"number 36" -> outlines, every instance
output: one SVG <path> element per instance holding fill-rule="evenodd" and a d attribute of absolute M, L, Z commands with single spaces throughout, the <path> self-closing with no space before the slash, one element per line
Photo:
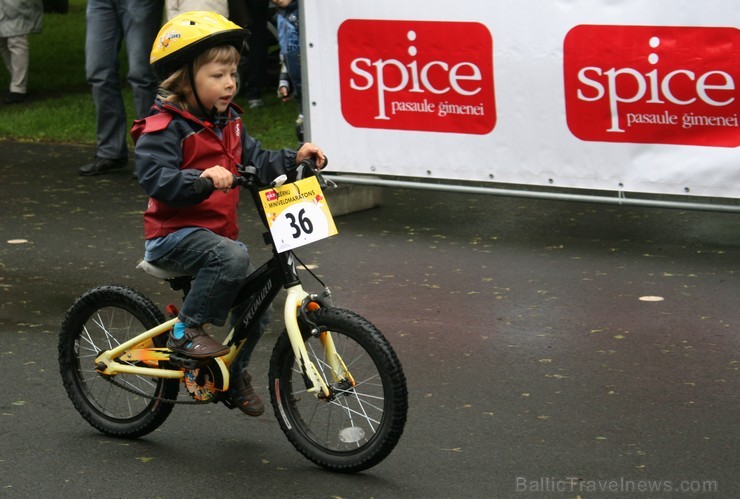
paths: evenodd
<path fill-rule="evenodd" d="M 302 233 L 309 234 L 313 233 L 313 224 L 310 218 L 306 217 L 305 209 L 301 208 L 296 219 L 296 216 L 292 213 L 286 213 L 286 218 L 290 221 L 290 225 L 294 231 L 292 236 L 295 240 L 300 237 Z"/>

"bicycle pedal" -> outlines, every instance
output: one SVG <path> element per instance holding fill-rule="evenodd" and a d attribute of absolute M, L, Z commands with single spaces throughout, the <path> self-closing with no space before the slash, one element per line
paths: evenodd
<path fill-rule="evenodd" d="M 177 367 L 183 368 L 187 370 L 193 370 L 206 365 L 210 363 L 213 359 L 197 359 L 179 354 L 174 352 L 170 354 L 169 359 L 170 363 L 171 363 Z"/>

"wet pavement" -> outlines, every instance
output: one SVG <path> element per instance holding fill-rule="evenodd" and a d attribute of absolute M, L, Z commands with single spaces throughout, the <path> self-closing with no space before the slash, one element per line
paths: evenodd
<path fill-rule="evenodd" d="M 280 431 L 271 410 L 255 420 L 221 406 L 178 407 L 158 431 L 136 441 L 115 440 L 97 432 L 76 413 L 61 384 L 56 357 L 57 333 L 66 309 L 84 290 L 103 283 L 121 283 L 146 292 L 161 308 L 179 298 L 166 285 L 134 269 L 143 252 L 141 217 L 147 200 L 128 170 L 92 178 L 78 178 L 76 169 L 94 155 L 91 147 L 0 142 L 0 363 L 5 395 L 0 402 L 0 497 L 341 497 L 345 498 L 528 497 L 684 497 L 740 497 L 738 370 L 740 366 L 740 215 L 604 205 L 384 188 L 382 207 L 337 218 L 339 235 L 297 251 L 331 285 L 337 305 L 355 310 L 374 322 L 395 346 L 408 378 L 410 410 L 406 430 L 397 448 L 384 462 L 362 474 L 345 476 L 322 471 L 297 453 Z M 240 214 L 243 237 L 257 263 L 268 258 L 250 204 Z M 267 363 L 279 325 L 258 346 L 251 371 L 266 397 Z"/>

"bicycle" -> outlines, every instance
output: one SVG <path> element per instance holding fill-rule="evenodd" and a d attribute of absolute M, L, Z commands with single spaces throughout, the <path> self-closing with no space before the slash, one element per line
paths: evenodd
<path fill-rule="evenodd" d="M 176 404 L 222 403 L 232 409 L 228 395 L 230 367 L 240 350 L 258 334 L 259 320 L 284 287 L 286 291 L 284 314 L 285 327 L 273 347 L 268 370 L 270 402 L 280 427 L 294 447 L 308 459 L 322 468 L 347 473 L 362 471 L 377 465 L 394 449 L 404 430 L 408 407 L 406 381 L 402 366 L 389 342 L 373 324 L 356 313 L 334 306 L 329 288 L 306 266 L 301 264 L 324 288 L 320 294 L 304 292 L 292 250 L 278 252 L 260 195 L 280 187 L 286 180 L 283 175 L 265 187 L 260 181 L 255 168 L 240 166 L 232 187 L 249 191 L 266 229 L 265 242 L 272 246 L 272 257 L 252 274 L 234 302 L 234 307 L 243 311 L 223 343 L 230 347 L 226 356 L 202 361 L 176 354 L 165 347 L 168 333 L 176 322 L 177 308 L 168 304 L 169 320 L 147 296 L 132 288 L 120 285 L 102 285 L 86 291 L 69 307 L 61 327 L 58 352 L 61 376 L 69 398 L 84 419 L 102 433 L 121 438 L 138 438 L 155 430 L 167 419 Z M 173 289 L 188 293 L 192 276 L 173 273 L 143 262 L 138 265 L 158 278 L 167 280 Z M 307 177 L 314 176 L 320 186 L 329 187 L 313 163 L 304 161 L 299 168 Z M 209 179 L 197 178 L 195 187 L 200 190 L 214 190 Z M 192 400 L 178 400 L 179 385 L 184 384 Z M 311 229 L 311 220 L 303 218 L 295 228 Z"/>

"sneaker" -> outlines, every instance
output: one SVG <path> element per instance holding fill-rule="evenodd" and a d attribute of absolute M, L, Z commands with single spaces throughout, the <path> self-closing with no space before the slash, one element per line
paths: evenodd
<path fill-rule="evenodd" d="M 79 170 L 79 176 L 93 176 L 107 173 L 112 170 L 126 167 L 128 164 L 128 158 L 124 157 L 115 159 L 102 158 L 96 156 L 92 163 L 82 166 Z"/>
<path fill-rule="evenodd" d="M 213 358 L 223 356 L 229 352 L 229 348 L 210 337 L 201 326 L 192 328 L 185 328 L 183 338 L 175 339 L 171 332 L 166 345 L 171 351 L 193 358 Z"/>
<path fill-rule="evenodd" d="M 264 404 L 259 395 L 254 390 L 251 383 L 251 376 L 245 368 L 240 374 L 234 377 L 229 393 L 232 403 L 247 415 L 254 417 L 261 416 L 264 412 Z"/>

